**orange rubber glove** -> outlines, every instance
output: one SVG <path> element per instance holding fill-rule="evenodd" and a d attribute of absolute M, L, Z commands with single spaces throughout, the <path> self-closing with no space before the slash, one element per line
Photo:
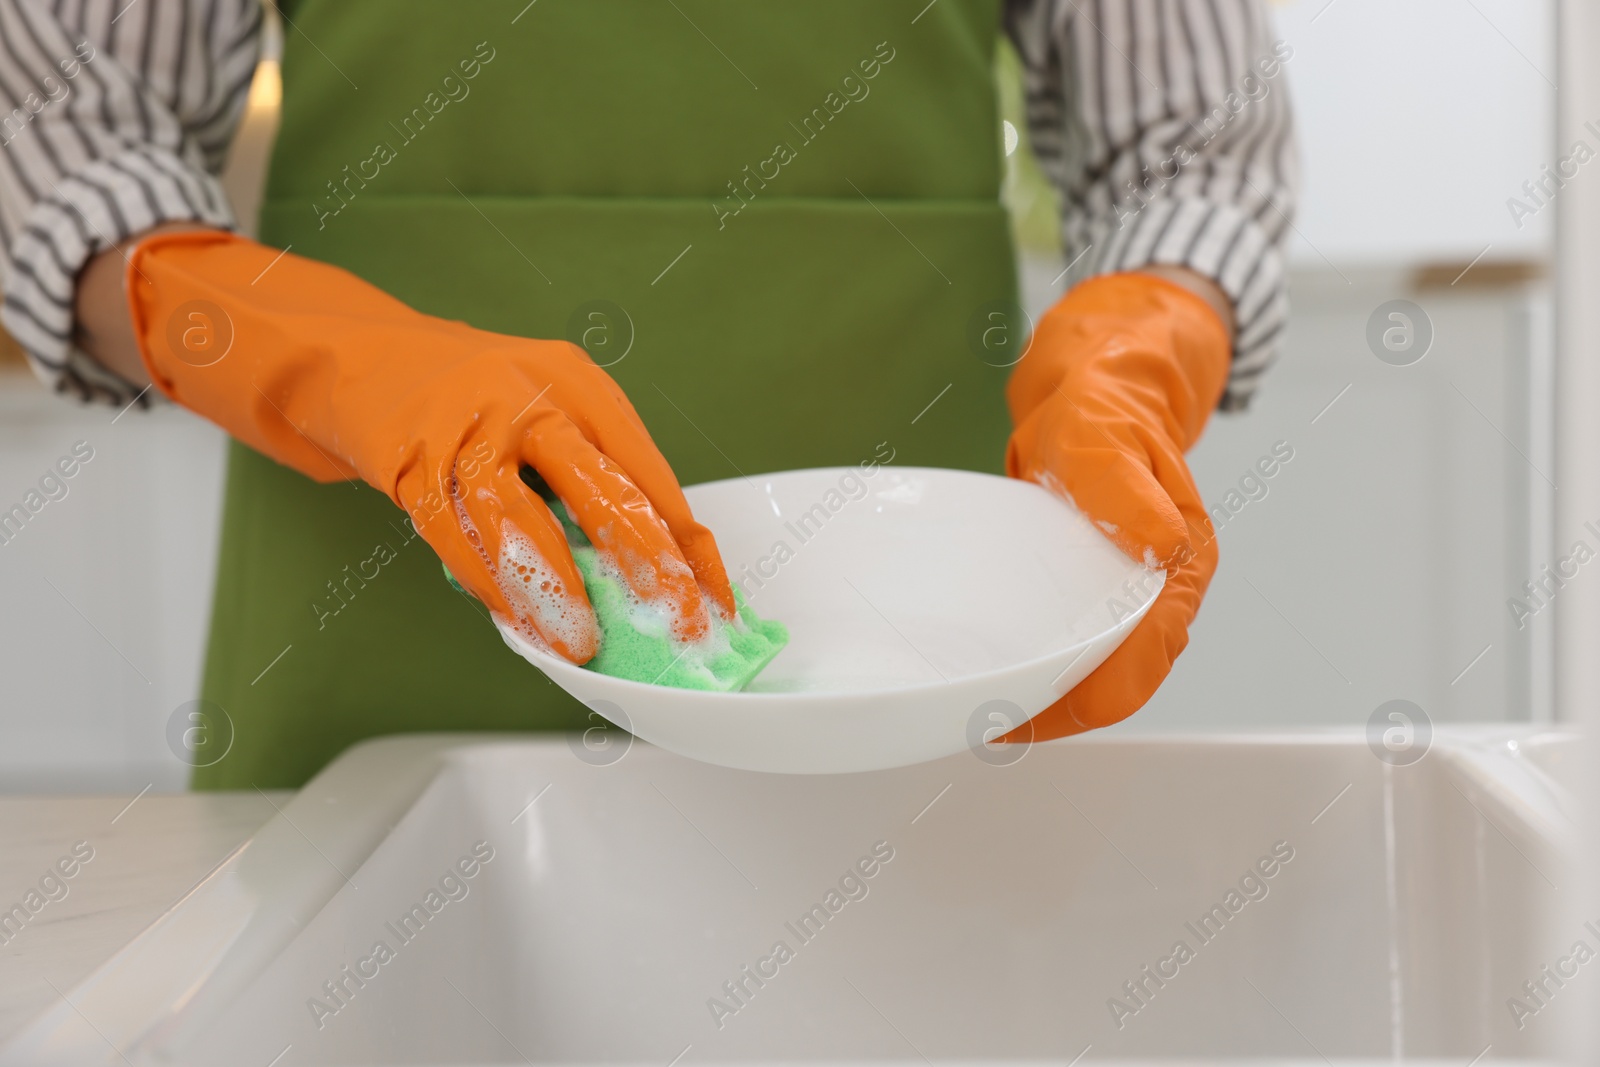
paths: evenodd
<path fill-rule="evenodd" d="M 253 448 L 321 483 L 360 477 L 403 508 L 458 582 L 502 618 L 574 662 L 586 662 L 598 649 L 598 628 L 559 521 L 518 476 L 525 464 L 538 472 L 642 599 L 665 610 L 679 639 L 693 640 L 709 630 L 708 598 L 727 615 L 736 607 L 712 534 L 695 521 L 675 478 L 621 389 L 574 344 L 499 335 L 419 313 L 345 271 L 214 230 L 157 234 L 135 247 L 125 274 L 135 332 L 150 379 L 166 396 L 210 419 Z"/>
<path fill-rule="evenodd" d="M 1221 396 L 1229 372 L 1231 347 L 1227 329 L 1207 301 L 1177 284 L 1144 274 L 1124 273 L 1094 278 L 1076 286 L 1039 322 L 1030 347 L 1008 383 L 1007 396 L 1015 428 L 1008 447 L 1007 473 L 1037 482 L 1075 502 L 1132 558 L 1166 569 L 1166 584 L 1148 613 L 1106 661 L 1058 702 L 1007 736 L 1005 741 L 1045 740 L 1110 725 L 1136 712 L 1158 688 L 1187 642 L 1187 631 L 1217 564 L 1217 546 L 1207 514 L 1184 458 Z"/>

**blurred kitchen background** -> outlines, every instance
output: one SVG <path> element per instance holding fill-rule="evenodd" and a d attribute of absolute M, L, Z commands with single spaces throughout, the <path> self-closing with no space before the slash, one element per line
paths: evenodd
<path fill-rule="evenodd" d="M 1219 531 L 1223 559 L 1184 656 L 1152 704 L 1118 729 L 1139 732 L 1363 724 L 1388 699 L 1413 700 L 1435 722 L 1551 718 L 1551 610 L 1518 623 L 1507 603 L 1580 537 L 1600 548 L 1588 531 L 1552 529 L 1552 323 L 1549 276 L 1558 203 L 1516 223 L 1506 203 L 1581 138 L 1600 148 L 1588 130 L 1556 130 L 1553 0 L 1291 0 L 1273 5 L 1279 36 L 1294 49 L 1272 91 L 1289 90 L 1297 113 L 1305 183 L 1292 246 L 1293 314 L 1284 355 L 1247 413 L 1216 417 L 1191 459 L 1207 504 L 1214 509 L 1282 441 L 1294 455 Z M 0 548 L 0 792 L 181 790 L 188 770 L 167 748 L 168 717 L 197 694 L 211 589 L 222 472 L 221 432 L 171 406 L 148 412 L 82 407 L 39 388 L 8 341 L 0 342 L 0 507 L 16 502 L 78 440 L 94 448 L 94 458 L 19 536 Z M 1047 307 L 1064 263 L 1054 242 L 1053 203 L 1027 156 L 1025 140 L 1011 156 L 1007 195 L 1017 218 L 1029 310 Z M 267 61 L 258 73 L 245 130 L 230 163 L 227 183 L 242 218 L 252 218 L 277 111 L 277 66 Z M 1431 350 L 1410 367 L 1381 363 L 1367 343 L 1368 320 L 1382 303 L 1412 300 L 1432 324 Z"/>

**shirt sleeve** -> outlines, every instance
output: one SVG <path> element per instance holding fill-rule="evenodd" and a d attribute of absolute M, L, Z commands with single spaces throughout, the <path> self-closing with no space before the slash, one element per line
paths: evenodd
<path fill-rule="evenodd" d="M 1278 349 L 1288 314 L 1285 250 L 1298 185 L 1296 152 L 1284 68 L 1294 51 L 1273 38 L 1262 0 L 1006 0 L 1006 27 L 1022 59 L 1028 132 L 1040 165 L 1061 193 L 1063 241 L 1073 280 L 1160 263 L 1186 267 L 1214 280 L 1234 304 L 1237 334 L 1230 378 L 1220 406 L 1226 410 L 1244 408 Z"/>
<path fill-rule="evenodd" d="M 91 257 L 152 226 L 171 221 L 196 221 L 230 229 L 235 222 L 217 177 L 244 108 L 260 48 L 261 0 L 0 0 L 0 288 L 5 292 L 0 321 L 27 353 L 35 372 L 56 391 L 114 404 L 148 401 L 137 387 L 106 370 L 73 343 L 76 276 Z"/>

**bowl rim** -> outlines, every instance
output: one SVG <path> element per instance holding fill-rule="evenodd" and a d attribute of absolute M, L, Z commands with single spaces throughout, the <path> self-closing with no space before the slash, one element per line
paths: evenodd
<path fill-rule="evenodd" d="M 954 685 L 973 685 L 987 681 L 998 681 L 1011 674 L 1028 672 L 1046 662 L 1084 651 L 1118 632 L 1125 636 L 1143 620 L 1163 591 L 1167 575 L 1161 570 L 1146 568 L 1156 575 L 1152 594 L 1120 622 L 1076 643 L 1029 659 L 950 681 L 926 682 L 863 690 L 819 690 L 751 691 L 747 689 L 728 691 L 702 690 L 665 686 L 601 674 L 534 645 L 512 626 L 493 620 L 504 641 L 535 668 L 551 673 L 545 663 L 558 670 L 581 672 L 575 678 L 603 679 L 600 686 L 618 686 L 621 693 L 651 691 L 653 699 L 742 704 L 757 702 L 779 704 L 811 702 L 821 699 L 902 698 L 940 691 Z M 1060 497 L 1041 484 L 1023 479 L 958 468 L 904 466 L 888 468 L 898 472 L 932 472 L 942 477 L 956 474 L 994 483 L 1002 482 L 1031 486 L 1060 502 Z M 859 468 L 838 466 L 801 468 L 729 477 L 683 487 L 685 491 L 738 483 L 750 483 L 764 477 L 842 472 Z M 662 692 L 684 694 L 680 697 L 662 697 Z M 1140 565 L 1124 554 L 1132 565 Z"/>

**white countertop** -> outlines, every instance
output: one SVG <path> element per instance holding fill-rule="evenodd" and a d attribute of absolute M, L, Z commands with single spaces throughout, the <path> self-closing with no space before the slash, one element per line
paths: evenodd
<path fill-rule="evenodd" d="M 130 805 L 131 796 L 0 796 L 0 921 L 79 843 L 86 842 L 94 855 L 68 878 L 50 886 L 59 899 L 46 902 L 17 933 L 0 926 L 0 979 L 0 1042 L 6 1040 L 155 920 L 270 818 L 291 793 L 239 792 L 141 796 Z"/>

